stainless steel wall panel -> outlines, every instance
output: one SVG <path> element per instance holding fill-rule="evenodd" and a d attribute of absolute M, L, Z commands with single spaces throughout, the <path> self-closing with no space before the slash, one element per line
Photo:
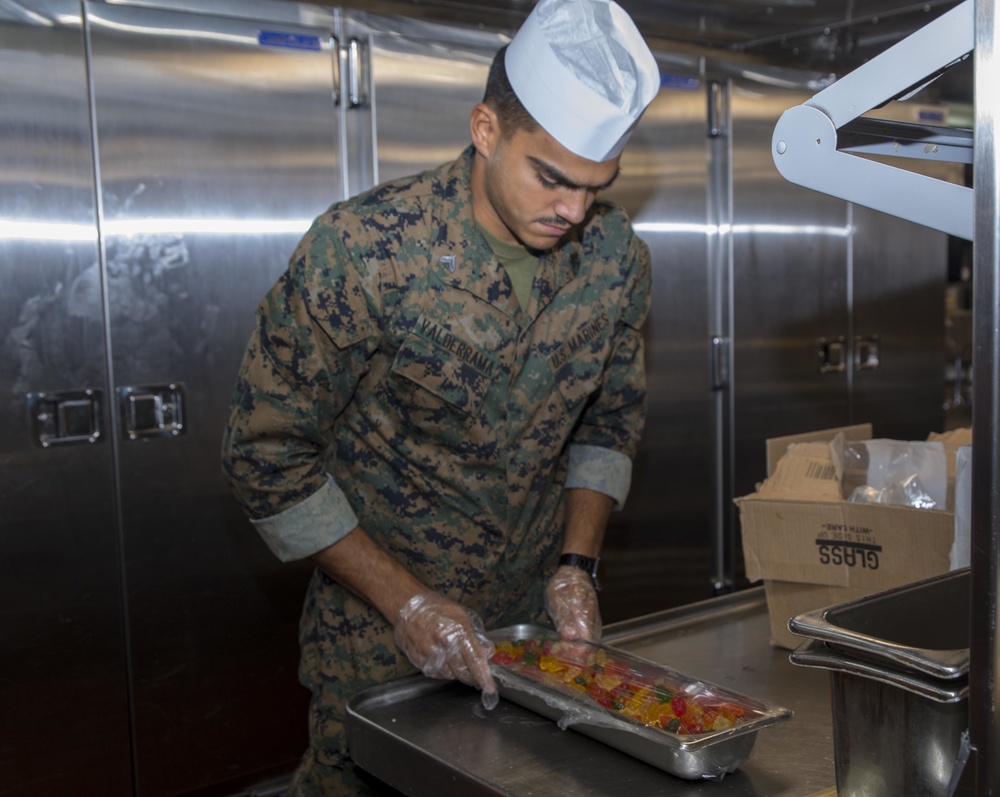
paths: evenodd
<path fill-rule="evenodd" d="M 78 793 L 83 782 L 89 791 L 111 796 L 131 794 L 130 734 L 114 499 L 112 446 L 106 441 L 39 447 L 33 442 L 26 393 L 90 389 L 101 392 L 105 400 L 98 422 L 108 429 L 107 384 L 84 43 L 79 3 L 48 0 L 0 10 L 0 292 L 0 693 L 0 793 L 29 797 Z"/>
<path fill-rule="evenodd" d="M 294 768 L 306 745 L 307 692 L 297 684 L 297 620 L 310 566 L 278 564 L 250 526 L 220 476 L 219 447 L 229 400 L 258 301 L 285 267 L 298 238 L 316 215 L 339 197 L 338 112 L 334 104 L 332 30 L 93 3 L 88 5 L 110 321 L 110 349 L 114 386 L 183 385 L 185 423 L 181 434 L 130 441 L 119 424 L 121 510 L 134 701 L 136 768 L 139 794 L 152 796 L 182 793 L 226 782 L 236 785 Z"/>

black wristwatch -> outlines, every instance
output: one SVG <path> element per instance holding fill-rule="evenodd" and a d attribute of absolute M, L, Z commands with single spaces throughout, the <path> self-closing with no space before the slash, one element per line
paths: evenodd
<path fill-rule="evenodd" d="M 558 561 L 559 566 L 569 566 L 576 567 L 583 570 L 589 574 L 596 590 L 600 588 L 598 577 L 599 558 L 588 557 L 580 554 L 570 553 L 566 553 L 561 555 Z"/>

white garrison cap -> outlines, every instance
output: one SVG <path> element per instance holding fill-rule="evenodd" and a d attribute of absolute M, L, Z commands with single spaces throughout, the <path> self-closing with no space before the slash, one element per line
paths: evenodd
<path fill-rule="evenodd" d="M 609 0 L 540 0 L 509 44 L 505 56 L 507 76 L 516 95 L 530 115 L 561 144 L 577 155 L 596 162 L 603 162 L 620 154 L 634 126 L 659 89 L 659 69 L 653 56 L 630 17 L 618 4 Z"/>

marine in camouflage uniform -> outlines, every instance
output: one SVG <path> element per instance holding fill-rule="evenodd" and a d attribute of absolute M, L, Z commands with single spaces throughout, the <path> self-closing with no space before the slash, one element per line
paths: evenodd
<path fill-rule="evenodd" d="M 470 147 L 457 161 L 413 178 L 389 183 L 335 206 L 317 219 L 298 247 L 287 271 L 265 298 L 240 372 L 225 437 L 225 468 L 237 494 L 270 548 L 284 561 L 300 559 L 333 544 L 358 526 L 430 588 L 479 613 L 487 628 L 543 619 L 543 586 L 554 568 L 562 530 L 564 488 L 588 488 L 624 501 L 646 409 L 641 327 L 649 306 L 650 255 L 619 207 L 597 200 L 583 224 L 540 258 L 529 305 L 520 308 L 507 275 L 478 230 L 473 216 L 469 176 L 474 150 Z M 343 767 L 347 759 L 343 713 L 345 701 L 366 686 L 415 671 L 393 642 L 391 625 L 380 614 L 317 569 L 310 584 L 301 623 L 301 680 L 315 694 L 310 715 L 313 751 L 320 763 Z"/>

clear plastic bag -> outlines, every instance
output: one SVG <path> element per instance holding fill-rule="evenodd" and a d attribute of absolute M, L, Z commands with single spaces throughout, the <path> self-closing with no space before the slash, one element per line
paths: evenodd
<path fill-rule="evenodd" d="M 840 479 L 843 492 L 848 501 L 900 505 L 923 509 L 946 509 L 947 497 L 947 463 L 944 447 L 941 442 L 903 441 L 883 439 L 847 442 L 839 433 L 830 445 L 832 457 Z"/>

